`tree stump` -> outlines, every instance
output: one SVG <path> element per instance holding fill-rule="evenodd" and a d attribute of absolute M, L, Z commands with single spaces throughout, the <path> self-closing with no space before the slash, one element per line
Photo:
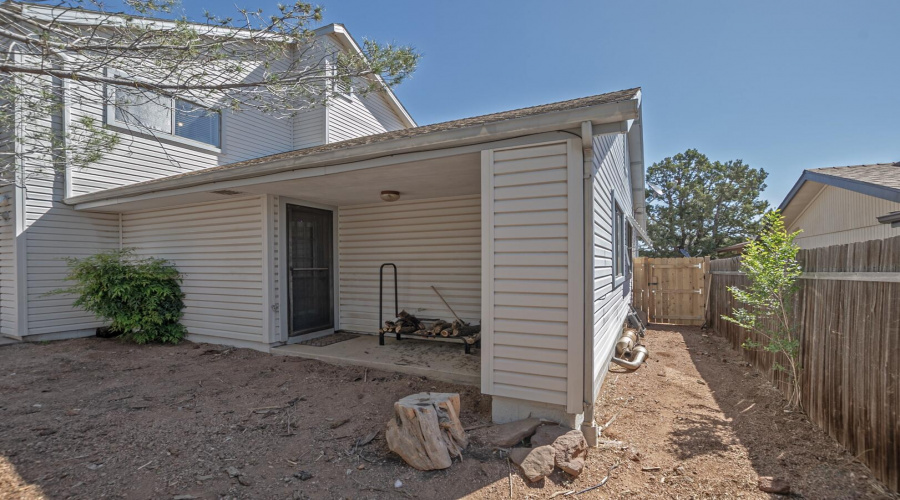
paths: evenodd
<path fill-rule="evenodd" d="M 461 452 L 468 445 L 468 439 L 458 417 L 460 409 L 460 399 L 457 393 L 429 393 L 416 394 L 405 397 L 394 404 L 395 417 L 388 422 L 385 436 L 389 449 L 400 456 L 410 465 L 419 470 L 445 469 L 451 466 L 453 457 L 461 456 Z"/>

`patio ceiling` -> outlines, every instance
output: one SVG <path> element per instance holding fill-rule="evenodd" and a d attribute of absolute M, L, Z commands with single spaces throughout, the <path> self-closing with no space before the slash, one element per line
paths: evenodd
<path fill-rule="evenodd" d="M 92 210 L 107 212 L 128 212 L 163 206 L 173 206 L 225 199 L 244 195 L 269 194 L 282 196 L 317 204 L 336 206 L 348 206 L 381 202 L 380 193 L 384 190 L 400 191 L 402 200 L 413 200 L 480 193 L 480 153 L 467 153 L 431 159 L 335 172 L 306 170 L 297 172 L 298 178 L 266 181 L 266 178 L 249 178 L 238 184 L 230 183 L 226 190 L 229 194 L 222 194 L 223 187 L 216 183 L 201 187 L 189 193 L 173 193 L 169 196 L 159 195 L 142 199 L 129 199 Z"/>

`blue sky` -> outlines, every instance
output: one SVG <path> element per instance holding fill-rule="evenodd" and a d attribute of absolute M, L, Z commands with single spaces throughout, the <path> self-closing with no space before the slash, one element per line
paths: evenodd
<path fill-rule="evenodd" d="M 663 1 L 458 1 L 451 2 L 322 0 L 326 22 L 342 22 L 355 37 L 412 44 L 424 56 L 414 77 L 395 90 L 419 125 L 640 86 L 644 93 L 645 153 L 649 164 L 693 147 L 717 160 L 741 159 L 770 173 L 764 197 L 777 206 L 804 168 L 900 161 L 900 1 Z M 199 14 L 205 7 L 221 15 L 233 12 L 232 2 L 182 0 L 187 14 Z M 265 0 L 243 3 L 237 5 L 268 8 L 276 4 Z"/>

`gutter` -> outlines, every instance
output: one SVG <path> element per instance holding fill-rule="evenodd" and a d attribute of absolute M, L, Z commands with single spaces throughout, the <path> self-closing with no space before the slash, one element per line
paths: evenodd
<path fill-rule="evenodd" d="M 96 202 L 119 202 L 124 198 L 219 182 L 255 178 L 267 175 L 329 166 L 378 158 L 391 157 L 409 153 L 445 149 L 579 127 L 585 121 L 598 125 L 633 119 L 638 116 L 639 105 L 637 99 L 628 100 L 553 112 L 439 131 L 328 150 L 306 156 L 278 159 L 270 162 L 226 168 L 216 167 L 187 174 L 140 183 L 67 198 L 64 202 L 80 210 L 105 204 Z"/>
<path fill-rule="evenodd" d="M 882 224 L 891 224 L 891 228 L 900 228 L 900 211 L 895 211 L 882 216 L 877 217 L 878 222 Z"/>

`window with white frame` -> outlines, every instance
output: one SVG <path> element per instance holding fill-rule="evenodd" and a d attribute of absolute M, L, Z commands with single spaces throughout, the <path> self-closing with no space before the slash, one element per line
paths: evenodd
<path fill-rule="evenodd" d="M 158 136 L 168 136 L 181 142 L 198 143 L 216 148 L 221 148 L 221 113 L 198 104 L 176 98 L 165 96 L 147 91 L 122 87 L 113 87 L 113 103 L 114 112 L 108 114 L 114 125 L 150 132 Z"/>

